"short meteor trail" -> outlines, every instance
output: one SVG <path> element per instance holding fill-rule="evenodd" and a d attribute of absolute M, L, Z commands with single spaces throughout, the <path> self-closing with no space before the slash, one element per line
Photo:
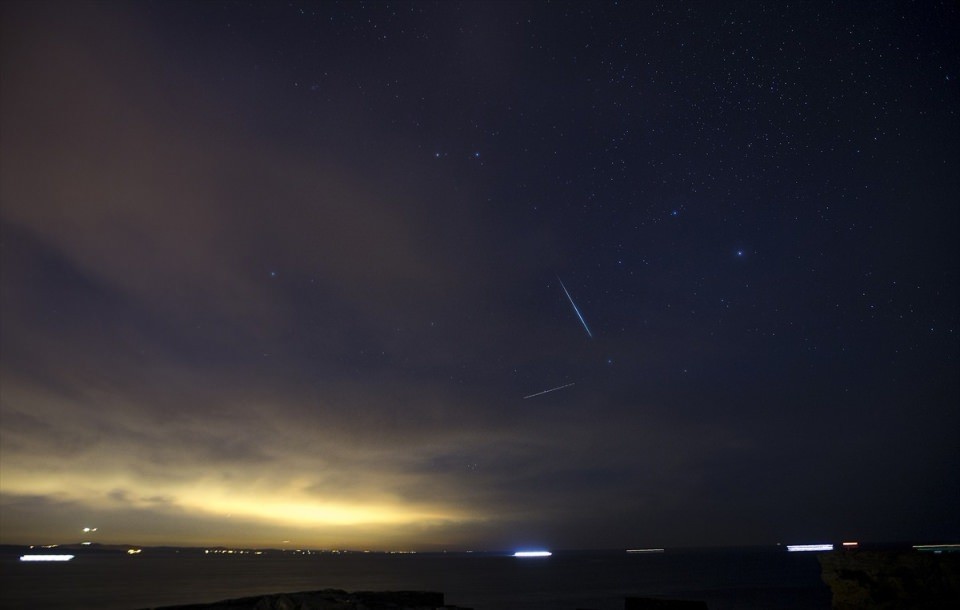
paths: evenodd
<path fill-rule="evenodd" d="M 585 330 L 588 335 L 588 337 L 592 338 L 592 334 L 587 325 L 581 313 L 574 302 L 569 292 L 566 288 L 559 276 L 557 278 L 563 289 L 575 312 L 582 324 Z"/>
<path fill-rule="evenodd" d="M 527 396 L 524 396 L 523 399 L 527 399 L 542 395 L 569 387 L 575 385 L 575 383 L 568 383 L 570 384 L 563 385 L 532 394 Z"/>

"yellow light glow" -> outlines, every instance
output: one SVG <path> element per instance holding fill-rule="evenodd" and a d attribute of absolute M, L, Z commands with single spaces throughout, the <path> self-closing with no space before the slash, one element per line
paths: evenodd
<path fill-rule="evenodd" d="M 189 496 L 183 499 L 183 506 L 211 513 L 219 513 L 298 525 L 325 525 L 395 524 L 456 519 L 451 514 L 419 510 L 398 505 L 370 504 L 326 503 L 304 501 L 292 501 L 280 499 L 266 501 L 258 497 L 251 498 L 205 494 L 201 496 Z"/>
<path fill-rule="evenodd" d="M 301 491 L 303 484 L 299 481 L 280 481 L 239 490 L 231 486 L 202 479 L 175 485 L 156 485 L 142 496 L 163 496 L 170 499 L 168 505 L 179 510 L 236 519 L 249 519 L 275 524 L 299 527 L 320 526 L 392 526 L 408 524 L 433 524 L 468 521 L 476 517 L 463 511 L 441 506 L 427 506 L 408 502 L 382 494 L 359 498 L 320 500 Z M 24 495 L 54 495 L 64 500 L 81 502 L 94 508 L 115 508 L 117 501 L 109 497 L 112 489 L 137 489 L 137 482 L 119 473 L 94 476 L 83 473 L 70 474 L 70 484 L 66 485 L 60 477 L 32 477 L 22 472 L 4 470 L 4 491 Z M 155 507 L 137 494 L 132 493 L 122 502 L 125 507 L 151 509 Z"/>
<path fill-rule="evenodd" d="M 63 504 L 74 504 L 93 514 L 97 511 L 143 511 L 143 516 L 154 515 L 183 522 L 188 518 L 213 525 L 200 537 L 173 539 L 182 542 L 264 545 L 271 540 L 284 539 L 281 534 L 296 534 L 296 543 L 322 546 L 365 545 L 406 545 L 427 530 L 439 531 L 487 518 L 470 510 L 429 499 L 423 501 L 395 495 L 390 491 L 404 482 L 403 474 L 357 472 L 358 480 L 339 493 L 336 485 L 330 485 L 330 492 L 322 496 L 315 491 L 318 475 L 304 473 L 306 468 L 296 463 L 285 473 L 249 472 L 245 478 L 233 472 L 200 473 L 178 479 L 143 479 L 135 474 L 106 466 L 95 468 L 88 464 L 62 464 L 57 471 L 40 473 L 21 464 L 0 461 L 0 479 L 3 493 L 27 496 L 48 496 Z M 98 542 L 166 542 L 104 524 L 93 525 L 87 522 L 76 529 L 90 528 L 86 536 L 98 536 Z M 109 529 L 112 533 L 105 539 L 94 527 Z"/>

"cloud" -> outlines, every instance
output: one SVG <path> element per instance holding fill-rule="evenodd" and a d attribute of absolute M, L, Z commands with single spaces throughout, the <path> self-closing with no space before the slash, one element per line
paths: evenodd
<path fill-rule="evenodd" d="M 672 506 L 691 485 L 676 475 L 681 469 L 737 440 L 736 435 L 681 412 L 660 414 L 659 383 L 638 381 L 605 391 L 604 351 L 621 352 L 629 339 L 607 338 L 584 349 L 581 329 L 553 281 L 560 245 L 548 224 L 530 230 L 498 222 L 465 170 L 445 170 L 410 159 L 416 147 L 357 107 L 324 121 L 324 138 L 294 135 L 256 121 L 251 98 L 272 100 L 263 111 L 281 113 L 290 99 L 254 85 L 227 99 L 173 57 L 134 8 L 64 5 L 19 5 L 4 18 L 2 113 L 2 317 L 0 484 L 5 507 L 4 541 L 70 537 L 80 515 L 95 517 L 116 542 L 245 540 L 257 544 L 294 537 L 315 544 L 435 544 L 557 535 L 563 522 L 644 511 L 655 488 L 661 505 Z M 576 376 L 578 385 L 547 400 L 521 401 L 522 396 Z"/>

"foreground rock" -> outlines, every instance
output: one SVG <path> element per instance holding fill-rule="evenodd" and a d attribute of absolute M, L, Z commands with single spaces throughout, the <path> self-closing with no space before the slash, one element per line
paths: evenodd
<path fill-rule="evenodd" d="M 637 597 L 627 597 L 625 600 L 625 610 L 707 610 L 708 606 L 704 601 L 685 600 L 675 600 L 655 598 Z"/>
<path fill-rule="evenodd" d="M 912 551 L 839 551 L 819 556 L 822 580 L 831 588 L 833 610 L 941 610 L 960 608 L 960 553 L 935 554 Z"/>
<path fill-rule="evenodd" d="M 327 589 L 328 590 L 246 597 L 205 604 L 170 606 L 154 610 L 471 610 L 467 608 L 445 605 L 443 593 L 415 591 L 381 591 L 349 593 L 341 590 Z"/>
<path fill-rule="evenodd" d="M 232 599 L 206 604 L 167 606 L 151 610 L 472 610 L 468 608 L 444 604 L 444 593 L 434 592 L 410 591 L 348 592 L 341 590 L 328 589 L 319 591 L 276 594 Z M 707 610 L 706 602 L 654 598 L 626 597 L 624 610 Z"/>

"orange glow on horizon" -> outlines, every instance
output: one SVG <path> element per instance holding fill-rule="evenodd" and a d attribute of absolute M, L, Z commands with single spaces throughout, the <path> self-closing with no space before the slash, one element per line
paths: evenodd
<path fill-rule="evenodd" d="M 133 510 L 165 514 L 185 523 L 195 517 L 199 523 L 223 524 L 224 528 L 215 532 L 209 528 L 203 537 L 186 534 L 197 543 L 259 543 L 271 541 L 275 535 L 268 532 L 286 530 L 305 543 L 323 546 L 333 539 L 342 544 L 367 544 L 401 540 L 406 527 L 419 530 L 477 521 L 478 517 L 458 509 L 436 504 L 418 503 L 391 496 L 379 490 L 376 479 L 367 483 L 367 490 L 349 495 L 320 498 L 303 490 L 305 486 L 294 477 L 284 481 L 268 481 L 261 479 L 243 488 L 206 479 L 152 486 L 145 490 L 133 477 L 120 473 L 91 473 L 87 471 L 39 477 L 27 472 L 5 468 L 3 474 L 3 494 L 51 497 L 63 503 L 76 505 L 85 510 L 110 512 Z M 100 537 L 98 542 L 147 543 L 154 538 L 149 530 L 132 534 L 111 527 L 112 535 Z M 100 526 L 106 523 L 106 517 L 100 516 Z M 161 504 L 152 499 L 158 497 L 165 499 Z M 71 485 L 63 484 L 69 476 Z"/>
<path fill-rule="evenodd" d="M 226 497 L 220 494 L 184 498 L 182 506 L 204 512 L 233 515 L 300 526 L 321 525 L 355 525 L 400 524 L 421 522 L 457 520 L 457 516 L 438 511 L 423 511 L 398 505 L 355 503 L 315 502 L 303 500 L 289 500 L 282 498 L 265 501 L 258 497 Z"/>

